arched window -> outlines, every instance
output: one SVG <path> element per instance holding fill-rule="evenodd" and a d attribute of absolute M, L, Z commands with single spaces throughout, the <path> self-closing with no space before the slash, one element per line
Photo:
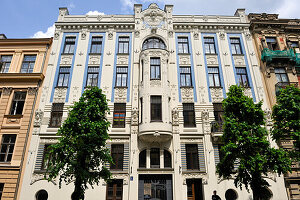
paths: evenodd
<path fill-rule="evenodd" d="M 146 168 L 146 150 L 144 150 L 140 152 L 139 157 L 139 168 Z"/>
<path fill-rule="evenodd" d="M 236 191 L 232 189 L 228 189 L 225 194 L 225 196 L 226 200 L 237 200 L 238 197 Z"/>
<path fill-rule="evenodd" d="M 143 44 L 142 48 L 143 50 L 150 49 L 166 49 L 166 46 L 164 42 L 159 38 L 152 37 L 147 39 L 146 39 Z"/>
<path fill-rule="evenodd" d="M 36 194 L 36 200 L 47 200 L 48 198 L 48 194 L 46 190 L 39 190 Z"/>
<path fill-rule="evenodd" d="M 171 153 L 169 151 L 165 150 L 164 151 L 164 168 L 171 168 L 172 167 L 171 160 Z"/>

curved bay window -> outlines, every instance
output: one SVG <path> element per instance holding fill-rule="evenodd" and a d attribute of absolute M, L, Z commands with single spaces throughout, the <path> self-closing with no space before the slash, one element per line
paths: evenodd
<path fill-rule="evenodd" d="M 159 38 L 152 37 L 147 39 L 146 39 L 143 44 L 142 48 L 143 50 L 150 49 L 166 49 L 166 46 L 164 42 Z"/>

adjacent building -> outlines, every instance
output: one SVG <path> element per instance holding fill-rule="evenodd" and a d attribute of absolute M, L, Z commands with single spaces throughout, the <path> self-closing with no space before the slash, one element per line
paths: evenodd
<path fill-rule="evenodd" d="M 44 156 L 47 151 L 47 147 L 57 141 L 56 133 L 62 122 L 66 119 L 68 110 L 79 98 L 87 86 L 97 86 L 101 88 L 109 100 L 111 126 L 110 131 L 111 141 L 107 142 L 116 165 L 109 166 L 114 180 L 109 183 L 102 181 L 100 185 L 86 191 L 86 199 L 129 200 L 157 199 L 178 200 L 210 199 L 213 191 L 217 190 L 222 199 L 251 199 L 252 194 L 236 188 L 233 181 L 220 179 L 216 173 L 216 165 L 219 161 L 220 136 L 222 135 L 222 111 L 221 102 L 225 97 L 230 85 L 238 84 L 245 87 L 245 94 L 253 98 L 255 102 L 263 101 L 263 109 L 270 114 L 270 107 L 260 69 L 260 65 L 250 31 L 250 25 L 244 9 L 238 9 L 233 16 L 173 15 L 173 5 L 168 5 L 162 10 L 154 3 L 144 10 L 140 4 L 135 4 L 133 15 L 69 15 L 67 8 L 60 8 L 58 19 L 55 25 L 55 32 L 42 93 L 34 122 L 34 127 L 26 165 L 20 199 L 70 199 L 74 188 L 73 184 L 63 184 L 62 189 L 58 189 L 58 181 L 46 182 L 43 174 L 47 166 L 47 160 Z M 271 173 L 266 179 L 270 185 L 270 192 L 274 199 L 283 200 L 288 199 L 284 184 L 284 179 Z M 271 118 L 267 117 L 267 125 L 271 125 Z"/>
<path fill-rule="evenodd" d="M 269 105 L 272 107 L 276 102 L 276 95 L 278 95 L 280 89 L 290 85 L 297 87 L 299 87 L 300 79 L 300 51 L 299 47 L 300 43 L 300 19 L 282 19 L 278 18 L 278 14 L 253 13 L 248 15 L 250 22 L 250 30 L 253 35 L 253 40 L 256 47 L 256 55 L 259 60 L 261 57 L 260 65 L 261 73 L 264 83 L 265 90 L 269 100 Z M 286 174 L 285 178 L 287 190 L 289 195 L 289 199 L 293 200 L 300 199 L 300 167 L 298 162 L 292 164 L 292 173 Z M 293 141 L 289 140 L 284 140 L 281 144 L 283 148 L 288 150 L 294 148 Z"/>
<path fill-rule="evenodd" d="M 8 39 L 2 34 L 0 38 L 0 126 L 0 199 L 11 200 L 16 199 L 23 177 L 24 168 L 28 155 L 28 146 L 31 136 L 32 124 L 35 110 L 38 106 L 41 88 L 43 82 L 49 56 L 49 50 L 53 39 Z"/>

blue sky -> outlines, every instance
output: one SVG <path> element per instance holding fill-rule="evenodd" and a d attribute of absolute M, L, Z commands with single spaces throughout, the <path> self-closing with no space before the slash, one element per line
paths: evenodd
<path fill-rule="evenodd" d="M 0 0 L 1 9 L 0 16 L 0 26 L 1 28 L 0 33 L 4 33 L 9 38 L 47 37 L 52 36 L 54 30 L 53 25 L 57 19 L 59 7 L 68 7 L 69 11 L 71 15 L 83 15 L 91 11 L 97 11 L 93 13 L 118 14 L 133 14 L 133 3 L 142 3 L 145 9 L 151 2 L 155 2 L 163 9 L 165 4 L 170 4 L 174 5 L 174 14 L 188 14 L 211 15 L 233 15 L 237 8 L 246 8 L 246 13 L 257 12 L 278 13 L 281 18 L 300 18 L 300 0 L 150 0 L 81 0 Z"/>

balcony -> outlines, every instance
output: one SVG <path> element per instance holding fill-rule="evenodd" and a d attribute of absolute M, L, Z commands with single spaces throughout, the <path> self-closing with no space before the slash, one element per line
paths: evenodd
<path fill-rule="evenodd" d="M 280 93 L 280 90 L 283 89 L 284 89 L 288 86 L 291 86 L 298 87 L 298 82 L 277 82 L 279 83 L 275 84 L 275 93 L 277 97 Z"/>
<path fill-rule="evenodd" d="M 269 63 L 279 61 L 288 61 L 296 63 L 297 61 L 300 66 L 300 55 L 295 53 L 293 49 L 285 50 L 282 51 L 278 50 L 271 50 L 267 48 L 264 48 L 261 53 L 261 61 Z"/>

